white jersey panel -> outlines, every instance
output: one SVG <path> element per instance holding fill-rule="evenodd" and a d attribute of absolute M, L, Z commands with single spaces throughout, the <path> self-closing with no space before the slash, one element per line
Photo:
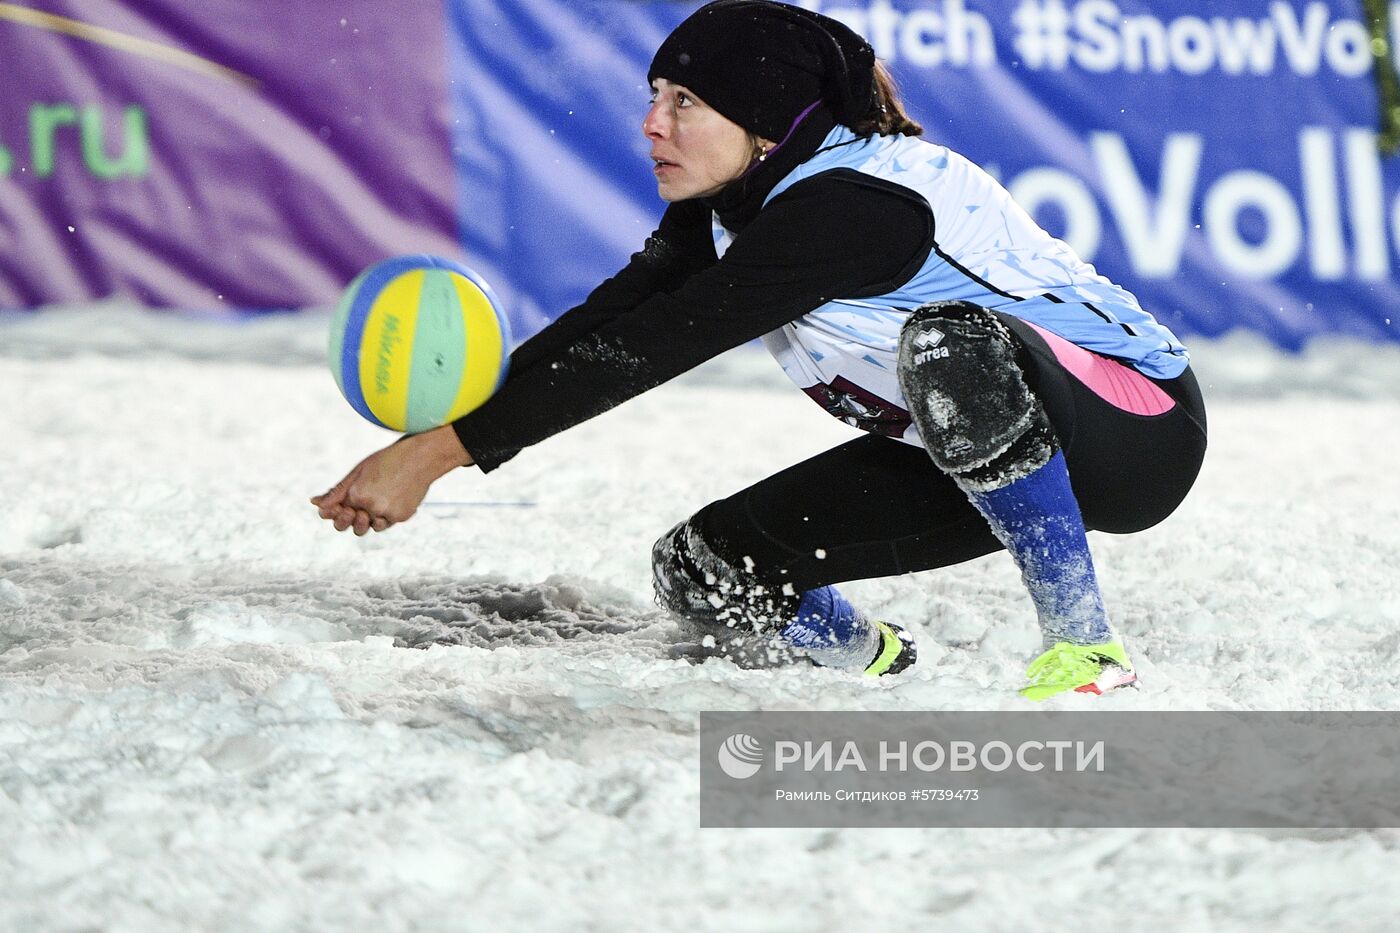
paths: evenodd
<path fill-rule="evenodd" d="M 839 418 L 861 428 L 918 443 L 896 377 L 897 342 L 901 327 L 913 309 L 930 301 L 963 300 L 1022 318 L 1089 350 L 1123 360 L 1151 377 L 1173 378 L 1187 367 L 1187 352 L 1173 334 L 1142 309 L 1133 295 L 1099 274 L 1066 244 L 1043 231 L 996 180 L 969 160 L 947 148 L 912 137 L 860 137 L 840 125 L 830 133 L 817 153 L 779 182 L 768 196 L 769 201 L 801 180 L 838 169 L 852 170 L 913 190 L 929 204 L 934 218 L 934 248 L 918 272 L 904 286 L 882 296 L 832 301 L 765 336 L 764 343 L 792 380 Z M 734 237 L 714 218 L 716 254 L 722 256 Z"/>

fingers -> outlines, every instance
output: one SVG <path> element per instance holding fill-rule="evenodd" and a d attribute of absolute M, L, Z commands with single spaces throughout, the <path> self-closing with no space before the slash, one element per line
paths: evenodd
<path fill-rule="evenodd" d="M 358 467 L 336 485 L 322 494 L 310 497 L 310 503 L 316 506 L 320 517 L 334 522 L 338 532 L 354 525 L 356 508 L 346 503 L 353 478 L 358 471 Z"/>
<path fill-rule="evenodd" d="M 338 483 L 321 495 L 311 497 L 309 502 L 321 509 L 323 518 L 331 518 L 326 512 L 343 506 L 353 480 L 360 474 L 363 462 L 357 466 Z"/>
<path fill-rule="evenodd" d="M 381 515 L 373 515 L 366 510 L 342 506 L 335 508 L 328 508 L 323 505 L 320 510 L 322 518 L 332 521 L 336 531 L 341 532 L 352 529 L 357 536 L 363 536 L 370 531 L 381 532 L 393 527 L 396 523 Z"/>
<path fill-rule="evenodd" d="M 318 496 L 311 497 L 310 502 L 317 507 L 321 518 L 331 519 L 336 511 L 343 506 L 345 494 L 344 483 Z"/>
<path fill-rule="evenodd" d="M 320 495 L 310 497 L 309 502 L 316 507 L 321 518 L 332 522 L 337 531 L 353 530 L 358 537 L 372 531 L 382 532 L 413 513 L 413 508 L 408 509 L 406 516 L 395 513 L 403 510 L 395 505 L 394 489 L 391 483 L 386 493 L 384 478 L 371 470 L 367 489 L 362 481 L 369 465 L 380 463 L 386 451 L 380 451 L 361 462 L 335 486 Z"/>

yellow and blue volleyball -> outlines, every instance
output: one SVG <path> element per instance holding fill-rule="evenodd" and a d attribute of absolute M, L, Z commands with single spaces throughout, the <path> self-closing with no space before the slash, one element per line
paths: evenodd
<path fill-rule="evenodd" d="M 390 258 L 368 268 L 349 285 L 333 317 L 328 352 L 330 365 L 340 391 L 358 413 L 372 423 L 398 431 L 417 433 L 441 426 L 474 410 L 487 400 L 504 381 L 509 361 L 510 325 L 489 285 L 478 274 L 451 260 L 425 255 Z"/>

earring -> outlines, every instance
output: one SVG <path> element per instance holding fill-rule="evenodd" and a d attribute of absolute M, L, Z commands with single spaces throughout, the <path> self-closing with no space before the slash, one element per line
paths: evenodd
<path fill-rule="evenodd" d="M 771 147 L 767 146 L 762 146 L 757 157 L 757 161 L 761 162 L 765 161 Z"/>

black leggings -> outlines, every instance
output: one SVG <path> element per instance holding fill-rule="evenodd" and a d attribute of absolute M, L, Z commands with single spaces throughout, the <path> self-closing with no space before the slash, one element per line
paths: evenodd
<path fill-rule="evenodd" d="M 987 524 L 950 477 L 939 470 L 924 449 L 869 433 L 784 470 L 740 492 L 705 506 L 687 524 L 717 556 L 731 567 L 750 567 L 754 578 L 791 585 L 797 592 L 844 581 L 909 573 L 966 561 L 1002 549 Z M 1115 533 L 1137 532 L 1161 521 L 1180 504 L 1199 472 L 1206 446 L 1206 419 L 1198 384 L 1189 369 L 1175 380 L 1152 380 L 1176 403 L 1164 414 L 1142 415 L 1119 409 L 1089 388 L 1063 366 L 1041 333 L 1013 316 L 998 315 L 1019 342 L 1017 361 L 1031 390 L 1041 400 L 1059 439 L 1087 529 Z"/>

